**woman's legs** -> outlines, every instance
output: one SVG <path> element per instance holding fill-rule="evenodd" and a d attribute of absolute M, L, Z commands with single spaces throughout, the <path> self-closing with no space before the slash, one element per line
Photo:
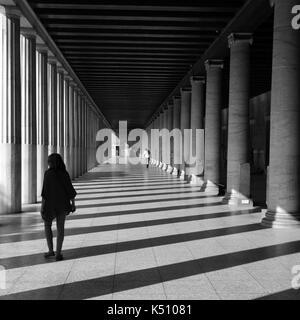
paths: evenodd
<path fill-rule="evenodd" d="M 56 219 L 57 229 L 57 239 L 56 254 L 57 256 L 61 255 L 61 252 L 64 239 L 64 228 L 66 215 L 64 213 L 62 214 L 58 214 Z"/>
<path fill-rule="evenodd" d="M 44 224 L 45 235 L 46 237 L 47 243 L 49 250 L 49 252 L 53 253 L 53 238 L 52 227 L 51 229 L 52 225 L 52 221 L 45 221 Z"/>

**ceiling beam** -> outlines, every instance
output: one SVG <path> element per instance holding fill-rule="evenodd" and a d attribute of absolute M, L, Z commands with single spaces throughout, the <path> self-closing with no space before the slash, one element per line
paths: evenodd
<path fill-rule="evenodd" d="M 149 118 L 145 124 L 145 128 L 149 125 L 152 118 L 162 106 L 172 99 L 172 97 L 180 93 L 180 88 L 190 85 L 190 77 L 194 74 L 205 74 L 205 61 L 209 59 L 220 59 L 228 56 L 228 36 L 234 32 L 254 32 L 258 27 L 261 24 L 272 14 L 272 9 L 268 0 L 248 0 L 235 16 L 223 30 L 219 37 L 215 40 L 198 61 L 194 65 L 192 69 L 188 72 L 172 91 L 161 103 Z"/>

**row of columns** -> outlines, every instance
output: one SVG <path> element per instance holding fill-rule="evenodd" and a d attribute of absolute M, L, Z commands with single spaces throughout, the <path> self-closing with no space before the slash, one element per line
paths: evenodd
<path fill-rule="evenodd" d="M 71 178 L 78 177 L 96 165 L 95 149 L 96 145 L 95 137 L 99 124 L 99 116 L 92 110 L 88 99 L 73 80 L 61 66 L 56 58 L 50 54 L 49 48 L 42 44 L 37 44 L 37 34 L 32 28 L 21 28 L 20 20 L 21 14 L 17 8 L 12 6 L 0 6 L 0 49 L 1 55 L 0 68 L 1 72 L 0 99 L 1 103 L 0 122 L 0 165 L 2 169 L 0 173 L 0 214 L 14 213 L 22 211 L 22 204 L 28 204 L 35 203 L 40 195 L 44 174 L 48 167 L 47 162 L 48 155 L 52 153 L 59 153 L 63 158 Z"/>
<path fill-rule="evenodd" d="M 291 15 L 291 9 L 297 4 L 297 0 L 274 0 L 274 32 L 272 78 L 272 89 L 270 125 L 270 165 L 268 169 L 267 194 L 267 201 L 268 209 L 263 220 L 263 225 L 279 227 L 300 225 L 300 144 L 299 140 L 300 116 L 300 110 L 299 106 L 300 96 L 299 84 L 300 80 L 300 34 L 298 30 L 293 30 L 290 23 Z M 173 145 L 174 152 L 169 163 L 162 164 L 161 150 L 164 146 L 159 149 L 154 146 L 152 164 L 167 170 L 175 175 L 192 183 L 197 183 L 202 186 L 203 191 L 217 194 L 221 183 L 221 141 L 222 125 L 221 110 L 225 103 L 222 92 L 223 66 L 223 59 L 205 61 L 206 76 L 191 77 L 190 86 L 181 88 L 180 96 L 173 96 L 173 103 L 163 107 L 154 117 L 149 128 L 158 129 L 166 128 L 162 121 L 164 117 L 168 117 L 171 129 L 180 129 L 182 133 L 186 129 L 193 129 L 193 137 L 197 129 L 204 129 L 204 135 L 203 144 L 200 137 L 200 145 L 196 154 L 195 138 L 190 144 L 190 135 L 181 140 L 183 148 L 183 160 L 180 165 L 174 161 L 178 148 Z M 252 35 L 245 33 L 234 33 L 227 38 L 230 50 L 230 69 L 228 114 L 227 125 L 228 129 L 227 144 L 227 182 L 224 202 L 235 205 L 251 204 L 250 195 L 249 132 L 250 67 L 250 49 L 252 42 Z M 192 165 L 185 162 L 191 155 L 196 156 L 196 163 Z"/>

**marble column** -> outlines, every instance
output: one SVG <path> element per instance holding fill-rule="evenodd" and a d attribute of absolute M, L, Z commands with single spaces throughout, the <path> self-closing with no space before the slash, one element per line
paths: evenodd
<path fill-rule="evenodd" d="M 249 152 L 249 108 L 250 74 L 250 46 L 252 42 L 252 38 L 251 34 L 243 34 L 232 34 L 228 37 L 230 50 L 230 69 L 229 92 L 229 105 L 228 128 L 227 177 L 227 192 L 223 202 L 235 205 L 245 204 L 248 205 L 252 202 L 249 200 L 250 194 L 250 175 Z"/>
<path fill-rule="evenodd" d="M 83 175 L 86 171 L 86 135 L 86 99 L 84 98 L 83 102 L 82 119 L 83 124 L 82 143 L 82 163 L 83 161 L 82 169 L 82 173 Z"/>
<path fill-rule="evenodd" d="M 37 196 L 40 197 L 42 189 L 44 174 L 48 167 L 48 161 L 49 139 L 48 102 L 48 68 L 47 64 L 48 58 L 48 48 L 44 45 L 37 45 L 37 97 L 36 101 L 37 105 L 37 167 Z"/>
<path fill-rule="evenodd" d="M 163 109 L 163 126 L 162 131 L 163 129 L 162 136 L 162 159 L 163 165 L 162 170 L 167 170 L 169 163 L 169 142 L 168 135 L 166 130 L 168 130 L 168 106 L 164 106 Z"/>
<path fill-rule="evenodd" d="M 77 178 L 78 176 L 78 89 L 76 85 L 76 83 L 72 82 L 72 85 L 74 89 L 73 91 L 74 97 L 73 96 L 74 101 L 73 106 L 73 126 L 72 124 L 73 132 L 72 142 L 73 146 L 73 158 L 72 156 L 73 164 L 73 179 Z"/>
<path fill-rule="evenodd" d="M 161 133 L 162 128 L 163 130 L 164 124 L 164 117 L 163 110 L 160 110 L 159 113 L 159 125 L 160 135 L 159 152 L 159 167 L 162 168 L 163 164 L 163 158 L 162 154 L 163 152 L 163 148 L 162 143 L 163 145 L 163 139 Z"/>
<path fill-rule="evenodd" d="M 173 165 L 174 141 L 174 137 L 171 136 L 171 135 L 173 128 L 173 120 L 174 106 L 173 101 L 170 101 L 168 104 L 168 122 L 167 129 L 168 129 L 170 133 L 170 137 L 169 142 L 170 148 L 169 152 L 170 156 L 169 166 L 168 164 L 167 172 L 171 174 L 173 171 Z"/>
<path fill-rule="evenodd" d="M 151 131 L 151 153 L 152 161 L 153 165 L 157 166 L 158 160 L 158 146 L 156 142 L 157 140 L 157 128 L 158 130 L 157 123 L 157 115 L 155 115 L 153 119 L 153 123 L 152 127 L 153 131 Z"/>
<path fill-rule="evenodd" d="M 22 203 L 27 204 L 36 203 L 37 199 L 37 127 L 36 104 L 36 34 L 34 30 L 30 28 L 21 28 L 21 89 L 21 105 L 22 109 L 21 114 L 22 120 Z"/>
<path fill-rule="evenodd" d="M 192 131 L 191 142 L 191 157 L 195 158 L 195 163 L 190 165 L 190 177 L 189 177 L 191 184 L 201 185 L 203 184 L 204 164 L 204 121 L 205 103 L 204 99 L 205 87 L 205 77 L 201 76 L 192 76 L 190 79 L 192 91 L 191 94 L 191 113 L 190 111 L 191 119 L 191 127 Z M 195 131 L 200 129 L 203 131 Z"/>
<path fill-rule="evenodd" d="M 58 114 L 57 123 L 57 151 L 62 157 L 65 161 L 64 148 L 64 120 L 64 103 L 65 98 L 64 85 L 65 71 L 62 67 L 58 67 L 57 72 L 57 116 Z"/>
<path fill-rule="evenodd" d="M 20 12 L 14 7 L 0 6 L 0 13 L 2 17 L 1 34 L 0 52 L 3 52 L 0 58 L 2 77 L 0 92 L 1 109 L 0 118 L 0 155 L 0 166 L 1 170 L 0 175 L 0 214 L 14 213 L 21 211 L 21 92 L 20 69 Z"/>
<path fill-rule="evenodd" d="M 264 226 L 277 227 L 300 227 L 300 145 L 299 141 L 300 133 L 300 110 L 299 106 L 300 96 L 300 31 L 292 29 L 291 24 L 291 11 L 294 6 L 299 4 L 299 1 L 293 0 L 288 0 L 282 1 L 274 0 L 273 3 L 275 8 L 274 23 L 272 80 L 270 123 L 270 160 L 268 172 L 267 199 L 267 204 L 268 208 L 265 217 L 262 222 Z"/>
<path fill-rule="evenodd" d="M 187 130 L 186 132 L 185 130 L 190 129 L 191 123 L 190 119 L 191 103 L 191 90 L 190 86 L 185 88 L 181 88 L 181 112 L 180 123 L 182 135 L 182 144 L 183 150 L 182 155 L 183 155 L 182 159 L 182 163 L 180 166 L 180 179 L 183 180 L 188 180 L 189 172 L 190 149 L 190 137 Z"/>
<path fill-rule="evenodd" d="M 219 194 L 219 186 L 221 182 L 221 174 L 220 170 L 221 166 L 221 123 L 222 101 L 222 79 L 224 63 L 222 60 L 206 60 L 205 65 L 207 74 L 206 97 L 205 127 L 205 183 L 202 188 L 207 192 L 215 194 Z"/>
<path fill-rule="evenodd" d="M 57 118 L 57 61 L 55 57 L 49 55 L 48 60 L 48 97 L 49 119 L 49 153 L 57 153 L 57 134 L 58 130 L 57 127 L 58 123 Z"/>
<path fill-rule="evenodd" d="M 67 170 L 71 176 L 72 169 L 71 164 L 71 159 L 70 142 L 71 138 L 70 133 L 70 118 L 71 114 L 70 110 L 71 106 L 70 104 L 71 100 L 70 93 L 70 82 L 72 79 L 67 75 L 66 74 L 64 81 L 64 157 Z"/>
<path fill-rule="evenodd" d="M 174 139 L 173 148 L 173 157 L 172 162 L 173 170 L 172 174 L 175 176 L 178 176 L 180 172 L 180 165 L 182 157 L 181 152 L 182 154 L 181 143 L 182 137 L 176 137 L 175 135 Z M 174 96 L 173 99 L 173 106 L 174 104 L 173 111 L 173 129 L 181 130 L 181 120 L 180 122 L 181 116 L 181 97 L 179 96 Z"/>
<path fill-rule="evenodd" d="M 77 177 L 81 176 L 81 93 L 79 89 L 78 88 L 77 95 L 77 105 L 76 124 L 77 129 L 76 132 L 76 139 L 77 145 L 76 158 L 77 170 L 76 168 L 77 173 Z"/>

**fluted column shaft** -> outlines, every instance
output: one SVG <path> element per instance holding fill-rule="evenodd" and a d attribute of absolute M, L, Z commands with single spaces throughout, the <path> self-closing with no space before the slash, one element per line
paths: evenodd
<path fill-rule="evenodd" d="M 223 61 L 219 60 L 209 60 L 205 62 L 207 75 L 206 96 L 206 103 L 205 126 L 205 181 L 206 179 L 205 190 L 209 192 L 219 193 L 219 187 L 221 176 L 220 168 L 221 160 L 221 121 L 222 99 L 222 87 Z"/>
<path fill-rule="evenodd" d="M 191 179 L 191 183 L 202 183 L 202 178 L 199 177 L 203 175 L 204 167 L 204 132 L 197 134 L 197 130 L 201 129 L 204 130 L 204 117 L 205 103 L 204 99 L 205 87 L 205 78 L 201 76 L 193 76 L 190 80 L 192 89 L 191 96 L 191 123 L 192 134 L 191 139 L 192 139 L 191 146 L 191 156 L 195 158 L 195 163 L 191 164 L 190 171 Z"/>
<path fill-rule="evenodd" d="M 180 137 L 174 137 L 173 150 L 173 157 L 172 162 L 173 170 L 172 174 L 175 176 L 178 176 L 180 168 L 180 164 L 182 156 L 180 151 L 181 149 L 181 142 L 182 138 Z M 173 129 L 177 129 L 180 130 L 181 128 L 181 97 L 179 96 L 174 96 L 173 99 L 174 106 L 173 109 Z"/>
<path fill-rule="evenodd" d="M 299 1 L 293 0 L 287 0 L 283 1 L 273 0 L 275 6 L 273 48 L 272 86 L 271 99 L 270 126 L 270 162 L 268 171 L 267 194 L 267 202 L 268 208 L 266 216 L 263 220 L 263 224 L 267 226 L 278 227 L 285 227 L 300 226 L 300 146 L 299 142 L 300 132 L 300 110 L 299 106 L 300 98 L 300 90 L 299 86 L 300 80 L 300 30 L 294 30 L 291 26 L 291 13 L 294 6 L 299 4 Z"/>
<path fill-rule="evenodd" d="M 250 34 L 232 34 L 229 36 L 230 56 L 230 71 L 229 94 L 228 138 L 227 169 L 227 193 L 223 201 L 233 204 L 242 204 L 250 195 L 250 170 L 248 161 L 249 157 L 248 144 L 249 146 L 249 116 L 250 70 L 250 45 L 252 42 L 252 38 Z M 247 186 L 245 188 L 241 187 L 243 183 Z M 242 172 L 246 170 L 248 172 Z"/>
<path fill-rule="evenodd" d="M 21 93 L 22 117 L 22 203 L 28 204 L 37 202 L 37 128 L 36 105 L 36 36 L 34 31 L 30 29 L 22 29 L 21 44 L 21 85 L 22 89 Z"/>
<path fill-rule="evenodd" d="M 48 166 L 47 162 L 48 154 L 49 142 L 49 138 L 48 103 L 48 68 L 47 64 L 48 58 L 48 52 L 46 48 L 42 46 L 38 46 L 37 49 L 37 110 L 37 173 L 37 196 L 40 197 L 42 189 L 44 174 Z"/>
<path fill-rule="evenodd" d="M 189 168 L 190 146 L 190 141 L 189 136 L 188 134 L 184 134 L 184 130 L 186 129 L 190 129 L 191 121 L 190 122 L 191 100 L 191 88 L 182 88 L 181 91 L 181 112 L 180 123 L 183 140 L 182 147 L 183 145 L 183 149 L 182 156 L 183 154 L 182 163 L 180 167 L 181 171 L 181 178 L 186 180 L 188 176 L 189 172 Z"/>
<path fill-rule="evenodd" d="M 58 124 L 57 117 L 57 63 L 55 58 L 49 56 L 48 61 L 48 68 L 49 66 L 48 73 L 48 97 L 49 119 L 49 153 L 55 153 L 58 151 L 57 148 L 57 131 L 58 133 L 57 124 Z"/>
<path fill-rule="evenodd" d="M 0 92 L 1 105 L 0 120 L 0 125 L 1 129 L 0 134 L 0 172 L 0 214 L 12 213 L 21 211 L 21 104 L 20 65 L 20 13 L 13 7 L 0 7 L 0 13 L 2 16 L 1 37 L 0 50 L 3 54 L 0 62 L 1 66 L 2 78 Z"/>
<path fill-rule="evenodd" d="M 72 138 L 72 147 L 73 153 L 72 157 L 73 167 L 72 173 L 73 171 L 73 179 L 77 177 L 77 151 L 78 153 L 77 146 L 78 141 L 77 138 L 78 126 L 77 121 L 77 117 L 78 97 L 78 92 L 75 84 L 73 83 L 72 82 L 73 90 L 73 116 L 72 129 L 73 133 Z"/>
<path fill-rule="evenodd" d="M 65 76 L 64 83 L 64 155 L 67 171 L 68 169 L 68 171 L 70 175 L 72 170 L 71 166 L 71 162 L 70 141 L 70 91 L 70 78 L 67 76 Z"/>
<path fill-rule="evenodd" d="M 64 119 L 64 104 L 65 100 L 64 85 L 64 78 L 65 76 L 63 68 L 58 68 L 57 77 L 57 112 L 58 116 L 57 131 L 57 151 L 62 157 L 65 161 L 64 148 L 64 124 L 65 126 Z"/>

